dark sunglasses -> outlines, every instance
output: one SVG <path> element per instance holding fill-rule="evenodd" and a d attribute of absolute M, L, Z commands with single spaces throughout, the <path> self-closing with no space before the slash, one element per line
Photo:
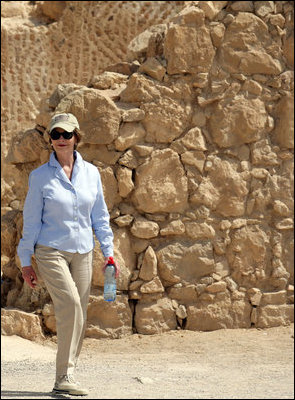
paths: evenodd
<path fill-rule="evenodd" d="M 61 137 L 59 136 L 63 136 L 64 139 L 68 140 L 72 138 L 74 134 L 74 132 L 66 132 L 68 131 L 60 132 L 56 131 L 58 130 L 53 129 L 49 134 L 52 140 L 57 140 Z"/>

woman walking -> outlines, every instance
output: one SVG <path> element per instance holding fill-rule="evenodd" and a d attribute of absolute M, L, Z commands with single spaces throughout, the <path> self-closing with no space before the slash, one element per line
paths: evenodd
<path fill-rule="evenodd" d="M 104 268 L 109 257 L 113 257 L 113 235 L 109 221 L 109 215 L 104 198 L 100 175 L 96 167 L 83 159 L 76 149 L 81 137 L 78 121 L 74 115 L 69 113 L 62 113 L 54 116 L 51 121 L 49 131 L 50 140 L 53 150 L 47 163 L 32 171 L 29 177 L 29 188 L 23 209 L 23 232 L 17 251 L 22 267 L 22 274 L 25 281 L 32 288 L 36 287 L 37 277 L 31 265 L 31 256 L 35 254 L 38 269 L 52 299 L 54 306 L 57 328 L 58 346 L 56 360 L 56 377 L 53 392 L 76 395 L 87 395 L 88 391 L 80 386 L 73 376 L 81 348 L 86 326 L 87 308 L 91 285 L 92 273 L 92 255 L 94 244 L 93 230 L 98 240 L 105 259 Z M 119 273 L 119 267 L 115 261 L 116 277 Z"/>

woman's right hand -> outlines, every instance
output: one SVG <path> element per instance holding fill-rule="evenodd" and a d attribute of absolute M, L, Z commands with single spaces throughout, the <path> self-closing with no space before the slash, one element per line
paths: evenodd
<path fill-rule="evenodd" d="M 102 269 L 103 273 L 105 273 L 106 266 L 110 263 L 110 264 L 114 265 L 115 269 L 116 273 L 115 271 L 115 277 L 118 278 L 119 276 L 120 271 L 120 267 L 118 263 L 115 261 L 113 257 L 105 257 L 105 261 L 103 266 Z"/>
<path fill-rule="evenodd" d="M 37 276 L 32 266 L 24 266 L 26 267 L 22 267 L 22 276 L 24 280 L 31 288 L 35 288 L 37 281 Z"/>

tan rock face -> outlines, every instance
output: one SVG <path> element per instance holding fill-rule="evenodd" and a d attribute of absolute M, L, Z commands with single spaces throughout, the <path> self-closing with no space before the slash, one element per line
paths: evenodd
<path fill-rule="evenodd" d="M 229 328 L 250 328 L 251 324 L 250 318 L 251 308 L 247 300 L 238 300 L 231 302 L 228 295 L 222 300 L 214 299 L 216 301 L 199 301 L 198 306 L 194 305 L 187 306 L 187 322 L 186 329 L 208 331 Z"/>
<path fill-rule="evenodd" d="M 136 60 L 143 60 L 158 54 L 158 47 L 162 47 L 161 43 L 164 35 L 167 30 L 166 24 L 156 24 L 152 26 L 145 30 L 137 36 L 128 44 L 127 53 L 127 59 L 131 61 Z M 166 4 L 163 6 L 166 7 Z"/>
<path fill-rule="evenodd" d="M 294 148 L 294 97 L 288 95 L 281 98 L 276 107 L 276 118 L 277 118 L 275 131 L 274 134 L 274 139 L 277 144 L 282 148 Z"/>
<path fill-rule="evenodd" d="M 141 266 L 139 274 L 139 278 L 140 278 L 146 281 L 149 281 L 156 277 L 157 273 L 157 258 L 155 253 L 152 247 L 150 246 L 149 246 L 145 253 L 143 260 L 142 266 Z"/>
<path fill-rule="evenodd" d="M 145 117 L 142 122 L 147 132 L 146 139 L 148 142 L 165 143 L 171 143 L 173 140 L 181 135 L 187 127 L 190 114 L 190 108 L 186 107 L 173 99 L 164 97 L 158 102 L 153 102 L 143 105 L 142 107 L 145 112 Z"/>
<path fill-rule="evenodd" d="M 131 123 L 127 123 L 123 124 L 120 128 L 118 137 L 115 142 L 116 149 L 120 151 L 124 151 L 129 148 L 141 141 L 144 137 L 146 133 L 145 129 L 143 128 L 142 124 L 134 122 L 129 122 Z"/>
<path fill-rule="evenodd" d="M 280 59 L 279 47 L 274 42 L 269 35 L 267 25 L 258 17 L 252 13 L 244 12 L 240 12 L 229 25 L 225 33 L 223 42 L 219 50 L 219 59 L 222 67 L 232 73 L 255 74 L 255 73 L 264 74 L 279 74 L 282 70 L 282 63 Z"/>
<path fill-rule="evenodd" d="M 209 30 L 205 25 L 205 15 L 203 11 L 197 8 L 192 8 L 192 9 L 178 17 L 172 25 L 168 29 L 165 40 L 164 47 L 164 54 L 167 60 L 167 72 L 171 75 L 181 73 L 188 73 L 207 72 L 210 68 L 215 52 L 212 43 Z"/>
<path fill-rule="evenodd" d="M 262 135 L 267 122 L 267 114 L 264 103 L 258 99 L 247 99 L 243 96 L 237 96 L 233 99 L 226 99 L 219 102 L 213 109 L 212 117 L 210 118 L 209 125 L 214 142 L 220 147 L 227 147 L 236 146 L 257 141 Z"/>
<path fill-rule="evenodd" d="M 206 151 L 207 149 L 205 139 L 200 128 L 196 127 L 195 127 L 191 129 L 182 137 L 183 138 L 174 142 L 180 143 L 186 147 L 186 148 L 191 150 Z"/>
<path fill-rule="evenodd" d="M 286 38 L 285 43 L 283 47 L 283 51 L 284 55 L 288 61 L 290 67 L 294 68 L 294 31 L 292 36 L 292 34 L 291 34 Z"/>
<path fill-rule="evenodd" d="M 182 165 L 176 152 L 168 149 L 155 151 L 150 160 L 140 166 L 136 172 L 136 188 L 133 197 L 135 203 L 138 209 L 148 213 L 165 212 L 176 212 L 183 211 L 187 205 L 187 180 Z"/>
<path fill-rule="evenodd" d="M 256 323 L 257 326 L 261 328 L 269 327 L 278 326 L 294 321 L 294 314 L 293 316 L 294 305 L 290 304 L 279 305 L 269 305 L 259 308 Z"/>
<path fill-rule="evenodd" d="M 7 162 L 15 164 L 22 163 L 38 161 L 40 160 L 40 151 L 43 152 L 43 156 L 44 158 L 48 157 L 49 151 L 48 147 L 44 142 L 43 138 L 39 132 L 35 130 L 29 130 L 14 138 L 14 142 L 9 153 L 7 157 Z"/>
<path fill-rule="evenodd" d="M 167 289 L 167 293 L 168 293 L 170 298 L 182 304 L 186 304 L 191 303 L 196 301 L 198 295 L 196 286 L 191 284 L 190 285 L 178 287 L 177 284 Z"/>
<path fill-rule="evenodd" d="M 233 272 L 232 273 L 233 279 L 242 286 L 247 287 L 253 285 L 257 287 L 257 283 L 263 284 L 265 280 L 271 274 L 267 267 L 268 263 L 267 262 L 268 255 L 266 249 L 269 239 L 266 233 L 255 225 L 251 227 L 244 227 L 235 231 L 228 249 L 227 257 Z"/>
<path fill-rule="evenodd" d="M 207 178 L 203 178 L 197 190 L 196 194 L 192 196 L 192 201 L 196 203 L 201 203 L 214 210 L 224 216 L 240 216 L 244 214 L 245 210 L 245 199 L 248 192 L 247 185 L 240 174 L 236 172 L 231 163 L 227 161 L 223 161 L 217 157 L 216 157 L 210 165 L 209 173 Z"/>
<path fill-rule="evenodd" d="M 205 244 L 198 243 L 189 245 L 178 243 L 169 244 L 161 249 L 157 253 L 159 274 L 162 280 L 169 286 L 173 284 L 181 282 L 188 283 L 196 283 L 200 277 L 210 275 L 214 270 L 214 264 L 212 246 L 210 242 L 204 243 Z"/>
<path fill-rule="evenodd" d="M 148 294 L 151 293 L 161 293 L 165 292 L 164 288 L 159 277 L 155 277 L 150 281 L 142 284 L 140 288 L 140 292 Z"/>
<path fill-rule="evenodd" d="M 2 203 L 1 258 L 4 334 L 19 334 L 31 338 L 30 327 L 40 324 L 41 331 L 56 333 L 56 324 L 52 302 L 43 282 L 33 290 L 23 283 L 16 248 L 22 232 L 22 210 L 28 186 L 28 175 L 35 168 L 47 162 L 50 151 L 46 129 L 53 113 L 66 111 L 74 113 L 79 121 L 83 138 L 78 148 L 83 158 L 99 169 L 114 236 L 114 252 L 121 269 L 117 284 L 117 301 L 108 305 L 102 298 L 104 277 L 101 269 L 104 259 L 97 242 L 94 252 L 92 286 L 86 335 L 98 338 L 116 338 L 134 333 L 154 334 L 173 329 L 209 330 L 228 328 L 266 327 L 289 323 L 293 320 L 294 300 L 294 237 L 293 232 L 294 184 L 294 73 L 291 69 L 294 63 L 294 8 L 287 2 L 226 2 L 221 1 L 183 2 L 132 2 L 75 2 L 74 6 L 67 2 L 4 2 L 1 10 L 3 18 L 2 41 L 3 51 L 2 154 L 4 162 L 1 190 Z M 24 317 L 12 312 L 8 316 L 6 306 L 26 312 Z M 37 315 L 33 322 L 28 321 L 33 310 Z M 32 265 L 39 273 L 33 256 Z"/>
<path fill-rule="evenodd" d="M 117 172 L 117 176 L 119 191 L 120 196 L 124 198 L 125 197 L 127 197 L 134 187 L 134 184 L 132 180 L 132 172 L 130 169 L 126 168 L 119 168 Z"/>
<path fill-rule="evenodd" d="M 162 333 L 171 330 L 175 329 L 177 324 L 176 319 L 176 314 L 174 309 L 173 309 L 171 300 L 167 298 L 162 298 L 155 302 L 149 303 L 139 303 L 136 308 L 135 319 L 135 325 L 138 332 L 142 334 L 151 334 Z"/>
<path fill-rule="evenodd" d="M 117 338 L 132 334 L 132 316 L 127 297 L 122 295 L 117 297 L 116 304 L 105 302 L 102 296 L 91 296 L 87 312 L 87 317 L 88 325 L 86 331 L 86 336 L 96 338 L 107 338 L 105 337 Z"/>
<path fill-rule="evenodd" d="M 148 57 L 146 61 L 141 65 L 138 71 L 146 74 L 157 80 L 161 81 L 163 78 L 166 72 L 166 70 L 162 65 L 157 59 L 152 57 Z"/>
<path fill-rule="evenodd" d="M 157 223 L 152 221 L 145 220 L 144 218 L 136 218 L 135 222 L 133 224 L 131 229 L 131 233 L 136 237 L 143 239 L 149 239 L 157 237 L 157 236 L 159 232 L 159 227 Z"/>
<path fill-rule="evenodd" d="M 26 313 L 22 311 L 18 310 L 9 310 L 1 309 L 1 334 L 6 335 L 18 335 L 26 339 L 31 340 L 38 341 L 42 341 L 45 337 L 42 331 L 41 324 L 39 316 L 30 313 Z"/>
<path fill-rule="evenodd" d="M 113 170 L 111 167 L 106 167 L 104 168 L 99 168 L 102 184 L 103 187 L 105 200 L 109 210 L 113 209 L 114 205 L 118 203 L 120 199 L 119 194 L 118 182 L 115 177 Z"/>
<path fill-rule="evenodd" d="M 73 4 L 63 1 L 33 3 L 25 2 L 3 3 L 1 9 L 2 17 L 2 41 L 4 60 L 2 72 L 4 100 L 2 118 L 2 128 L 9 133 L 2 136 L 3 151 L 6 152 L 10 143 L 10 136 L 21 129 L 29 129 L 34 127 L 35 118 L 39 111 L 39 105 L 41 98 L 48 97 L 59 83 L 71 83 L 85 86 L 93 76 L 102 72 L 108 67 L 120 62 L 127 61 L 126 55 L 129 42 L 146 29 L 156 24 L 164 24 L 170 16 L 175 15 L 183 6 L 185 2 L 158 2 L 153 4 L 146 2 L 136 2 L 122 3 L 121 1 L 100 3 L 92 2 L 86 4 L 78 3 Z M 22 66 L 22 73 L 16 68 L 11 69 L 11 65 L 17 65 Z M 132 55 L 132 61 L 138 57 Z"/>

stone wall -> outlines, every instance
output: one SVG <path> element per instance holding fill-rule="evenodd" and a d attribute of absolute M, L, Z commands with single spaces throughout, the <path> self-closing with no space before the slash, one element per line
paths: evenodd
<path fill-rule="evenodd" d="M 127 44 L 136 36 L 150 26 L 165 21 L 180 10 L 184 1 L 106 1 L 1 1 L 1 57 L 2 105 L 1 122 L 3 135 L 1 140 L 2 152 L 7 153 L 11 138 L 19 131 L 34 126 L 35 119 L 43 99 L 49 96 L 57 84 L 66 83 L 87 84 L 93 75 L 116 63 L 126 61 Z"/>
<path fill-rule="evenodd" d="M 3 305 L 39 314 L 44 332 L 55 332 L 54 310 L 44 285 L 32 290 L 22 283 L 19 270 L 19 261 L 15 255 L 22 224 L 22 208 L 27 188 L 28 172 L 47 161 L 49 154 L 48 137 L 45 131 L 51 116 L 58 112 L 72 112 L 78 117 L 84 138 L 78 149 L 85 159 L 97 166 L 101 174 L 115 238 L 115 256 L 119 261 L 122 273 L 118 281 L 118 299 L 113 305 L 103 302 L 103 276 L 100 270 L 102 255 L 97 244 L 95 251 L 93 285 L 89 304 L 87 336 L 117 338 L 131 333 L 153 334 L 175 329 L 210 330 L 229 328 L 271 327 L 289 323 L 293 320 L 294 301 L 293 214 L 294 81 L 293 64 L 293 3 L 266 1 L 196 1 L 186 3 L 185 8 L 167 22 L 153 25 L 129 42 L 125 61 L 92 76 L 87 85 L 83 80 L 59 84 L 38 109 L 34 128 L 21 132 L 13 138 L 5 161 L 17 169 L 17 182 L 13 187 L 6 183 L 4 190 L 6 202 L 2 219 L 2 235 Z"/>

